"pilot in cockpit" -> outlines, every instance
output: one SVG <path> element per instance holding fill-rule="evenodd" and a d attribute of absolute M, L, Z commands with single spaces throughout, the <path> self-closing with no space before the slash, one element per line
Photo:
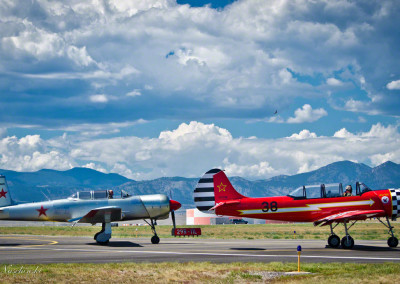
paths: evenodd
<path fill-rule="evenodd" d="M 113 199 L 113 190 L 108 190 L 108 195 L 109 199 Z"/>
<path fill-rule="evenodd" d="M 351 185 L 347 185 L 346 188 L 346 190 L 343 196 L 352 196 L 352 186 Z"/>

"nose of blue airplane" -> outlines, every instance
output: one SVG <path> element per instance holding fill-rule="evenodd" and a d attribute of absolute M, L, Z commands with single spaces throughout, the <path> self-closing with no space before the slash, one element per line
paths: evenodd
<path fill-rule="evenodd" d="M 177 201 L 171 199 L 170 202 L 170 210 L 173 211 L 178 210 L 181 206 L 181 204 Z"/>

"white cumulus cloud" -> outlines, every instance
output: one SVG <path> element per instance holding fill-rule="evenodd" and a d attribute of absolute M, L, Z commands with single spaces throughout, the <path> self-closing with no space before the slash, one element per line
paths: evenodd
<path fill-rule="evenodd" d="M 109 97 L 108 99 L 107 95 L 103 94 L 97 94 L 95 95 L 91 95 L 90 97 L 90 101 L 96 103 L 107 103 L 109 101 Z"/>
<path fill-rule="evenodd" d="M 336 161 L 348 160 L 366 163 L 375 166 L 390 159 L 394 162 L 400 163 L 400 134 L 396 125 L 374 124 L 368 132 L 352 133 L 343 128 L 339 130 L 331 136 L 319 136 L 315 133 L 305 129 L 288 137 L 272 139 L 254 138 L 234 138 L 228 130 L 215 125 L 193 121 L 189 123 L 183 123 L 173 130 L 162 131 L 158 137 L 152 138 L 131 136 L 108 138 L 98 138 L 76 135 L 58 137 L 46 140 L 37 135 L 30 135 L 19 138 L 11 136 L 0 139 L 0 168 L 23 171 L 31 171 L 47 168 L 63 170 L 76 166 L 82 166 L 106 172 L 115 172 L 134 179 L 149 179 L 166 176 L 198 177 L 211 168 L 218 167 L 227 170 L 230 176 L 237 175 L 253 179 L 267 178 L 282 174 L 294 174 L 316 169 Z"/>
<path fill-rule="evenodd" d="M 311 105 L 307 104 L 304 104 L 302 108 L 298 108 L 295 112 L 294 115 L 296 116 L 288 118 L 287 121 L 289 123 L 297 123 L 312 122 L 316 121 L 325 116 L 327 116 L 327 111 L 322 108 L 316 109 L 312 109 Z"/>
<path fill-rule="evenodd" d="M 393 90 L 400 90 L 400 80 L 396 80 L 394 81 L 390 81 L 392 82 L 388 83 L 386 87 L 388 88 L 386 89 Z"/>

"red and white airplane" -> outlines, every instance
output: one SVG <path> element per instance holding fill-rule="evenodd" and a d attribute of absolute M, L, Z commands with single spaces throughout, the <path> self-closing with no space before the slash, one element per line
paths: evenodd
<path fill-rule="evenodd" d="M 201 211 L 208 213 L 213 212 L 218 215 L 234 216 L 251 218 L 298 222 L 313 222 L 315 226 L 319 225 L 323 226 L 329 225 L 331 229 L 331 234 L 328 240 L 329 246 L 335 248 L 341 246 L 346 249 L 351 249 L 354 245 L 354 241 L 348 231 L 357 221 L 375 217 L 388 228 L 391 236 L 388 240 L 389 247 L 397 247 L 398 239 L 394 236 L 393 229 L 390 223 L 389 218 L 395 221 L 400 214 L 400 189 L 372 190 L 362 183 L 357 182 L 355 191 L 352 196 L 343 196 L 343 189 L 341 184 L 330 184 L 314 186 L 304 186 L 300 187 L 287 196 L 252 198 L 241 195 L 233 187 L 224 172 L 219 169 L 212 169 L 203 175 L 199 181 L 194 192 L 194 200 L 197 208 Z M 343 223 L 346 235 L 341 239 L 332 231 L 339 223 Z M 384 218 L 386 223 L 380 219 Z"/>

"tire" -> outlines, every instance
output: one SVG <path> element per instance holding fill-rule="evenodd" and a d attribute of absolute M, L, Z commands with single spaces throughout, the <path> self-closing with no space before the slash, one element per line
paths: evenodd
<path fill-rule="evenodd" d="M 390 237 L 387 242 L 389 247 L 392 247 L 393 248 L 398 246 L 398 239 L 395 237 Z"/>
<path fill-rule="evenodd" d="M 340 238 L 336 235 L 331 235 L 328 239 L 328 245 L 333 248 L 338 248 L 340 245 Z"/>
<path fill-rule="evenodd" d="M 152 237 L 151 240 L 152 244 L 158 244 L 160 242 L 160 238 L 156 235 Z"/>
<path fill-rule="evenodd" d="M 104 246 L 109 244 L 109 241 L 103 242 L 95 241 L 98 243 L 96 244 L 103 245 Z"/>
<path fill-rule="evenodd" d="M 342 238 L 341 243 L 342 248 L 347 249 L 352 249 L 354 246 L 354 239 L 350 236 L 346 237 L 346 236 Z"/>

